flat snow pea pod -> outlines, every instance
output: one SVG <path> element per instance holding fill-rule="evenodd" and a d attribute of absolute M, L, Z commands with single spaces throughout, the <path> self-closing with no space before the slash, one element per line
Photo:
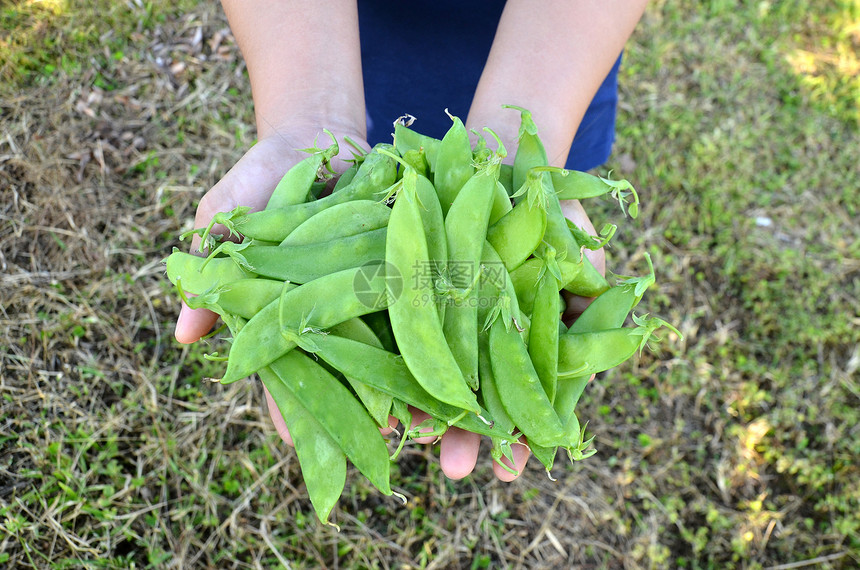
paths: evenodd
<path fill-rule="evenodd" d="M 390 208 L 376 200 L 355 200 L 334 205 L 314 215 L 301 224 L 284 239 L 280 245 L 284 246 L 288 245 L 293 246 L 324 242 L 367 232 L 373 230 L 386 227 L 390 213 Z"/>
<path fill-rule="evenodd" d="M 560 200 L 579 200 L 601 196 L 611 192 L 616 188 L 605 179 L 584 172 L 572 170 L 567 170 L 563 172 L 557 172 L 551 173 L 552 182 L 555 189 Z"/>
<path fill-rule="evenodd" d="M 539 204 L 529 204 L 527 200 L 522 200 L 508 213 L 488 228 L 487 239 L 493 246 L 505 265 L 508 271 L 512 271 L 518 267 L 535 252 L 543 238 L 546 227 L 546 212 Z"/>
<path fill-rule="evenodd" d="M 535 294 L 537 290 L 538 279 L 544 262 L 537 257 L 527 260 L 509 274 L 522 312 L 529 314 L 533 311 Z M 568 260 L 561 260 L 557 262 L 562 277 L 561 282 L 566 283 L 575 279 L 582 270 L 582 264 L 572 262 Z"/>
<path fill-rule="evenodd" d="M 183 290 L 189 294 L 199 295 L 215 287 L 227 284 L 240 279 L 253 278 L 255 274 L 239 266 L 231 258 L 214 258 L 209 260 L 205 258 L 178 250 L 174 250 L 166 260 L 166 270 L 168 278 L 174 285 L 180 278 Z"/>
<path fill-rule="evenodd" d="M 480 263 L 486 239 L 488 223 L 498 175 L 498 164 L 486 167 L 472 175 L 456 196 L 445 218 L 445 228 L 448 246 L 448 278 L 453 288 L 452 302 L 446 302 L 443 328 L 446 339 L 467 383 L 474 389 L 478 389 L 478 331 L 477 282 L 480 277 Z"/>
<path fill-rule="evenodd" d="M 495 318 L 501 318 L 513 326 L 519 326 L 521 315 L 516 291 L 513 282 L 500 257 L 489 241 L 485 241 L 481 260 L 482 268 L 478 296 L 478 314 L 479 324 L 483 323 L 481 329 L 486 330 Z"/>
<path fill-rule="evenodd" d="M 530 325 L 528 351 L 531 361 L 550 402 L 554 402 L 558 378 L 558 323 L 561 316 L 558 309 L 559 289 L 557 279 L 547 270 L 538 281 Z"/>
<path fill-rule="evenodd" d="M 554 407 L 565 428 L 567 436 L 568 443 L 565 447 L 578 445 L 581 435 L 581 426 L 575 411 L 576 406 L 590 378 L 590 375 L 573 377 L 559 384 Z"/>
<path fill-rule="evenodd" d="M 507 434 L 513 434 L 516 428 L 514 421 L 510 418 L 501 401 L 493 374 L 490 356 L 489 337 L 488 332 L 482 332 L 479 337 L 479 345 L 480 349 L 479 356 L 480 394 L 483 406 L 487 411 L 494 424 L 494 427 Z"/>
<path fill-rule="evenodd" d="M 326 523 L 345 486 L 347 467 L 346 456 L 337 443 L 328 433 L 314 416 L 303 406 L 281 378 L 271 368 L 267 367 L 259 371 L 260 378 L 271 395 L 284 419 L 294 444 L 310 500 L 320 521 Z"/>
<path fill-rule="evenodd" d="M 639 201 L 638 194 L 628 180 L 611 180 L 579 171 L 565 170 L 551 173 L 551 178 L 559 200 L 578 200 L 595 197 L 610 193 L 617 198 L 626 216 L 627 212 L 633 218 L 638 217 Z M 626 205 L 626 198 L 632 195 L 633 199 L 632 204 Z"/>
<path fill-rule="evenodd" d="M 515 191 L 513 184 L 513 166 L 509 164 L 502 164 L 500 167 L 499 181 L 510 197 Z"/>
<path fill-rule="evenodd" d="M 558 370 L 560 379 L 567 376 L 586 376 L 599 373 L 619 365 L 633 356 L 642 344 L 645 331 L 642 327 L 623 327 L 619 328 L 603 330 L 586 333 L 568 333 L 559 337 L 559 347 Z"/>
<path fill-rule="evenodd" d="M 475 395 L 471 392 L 447 343 L 435 303 L 426 303 L 421 301 L 427 294 L 426 285 L 423 281 L 421 267 L 416 265 L 416 261 L 430 258 L 417 196 L 409 184 L 404 184 L 395 201 L 389 222 L 385 261 L 398 270 L 403 280 L 403 290 L 399 297 L 388 307 L 393 333 L 406 363 L 418 382 L 433 396 L 446 403 L 478 413 L 479 409 Z"/>
<path fill-rule="evenodd" d="M 339 191 L 317 200 L 276 209 L 271 209 L 245 214 L 235 221 L 235 229 L 244 236 L 260 240 L 280 243 L 297 227 L 316 213 L 335 205 L 353 200 L 374 199 L 395 182 L 397 175 L 396 163 L 389 155 L 372 150 L 365 158 L 351 183 Z M 377 145 L 389 151 L 392 145 Z"/>
<path fill-rule="evenodd" d="M 314 337 L 315 355 L 343 373 L 391 395 L 395 398 L 424 411 L 434 418 L 472 432 L 493 437 L 505 436 L 498 427 L 491 425 L 474 414 L 468 413 L 464 415 L 462 408 L 444 403 L 432 396 L 418 383 L 401 356 L 373 346 L 333 334 L 327 334 Z"/>
<path fill-rule="evenodd" d="M 280 281 L 261 278 L 237 280 L 221 287 L 217 294 L 216 307 L 212 309 L 219 313 L 229 313 L 246 319 L 250 319 L 271 302 L 278 299 L 283 292 L 284 288 L 291 289 L 297 285 L 285 284 Z"/>
<path fill-rule="evenodd" d="M 420 263 L 428 262 L 424 268 L 432 279 L 431 286 L 447 266 L 448 256 L 448 248 L 445 223 L 441 206 L 436 190 L 428 178 L 420 175 L 416 176 L 414 170 L 407 170 L 404 176 L 404 184 L 414 185 L 414 190 L 418 199 L 419 209 L 427 242 L 428 252 L 428 260 L 415 260 Z"/>
<path fill-rule="evenodd" d="M 286 292 L 257 313 L 234 338 L 225 375 L 221 382 L 227 384 L 245 378 L 296 347 L 296 338 L 289 333 L 303 330 L 308 327 L 325 329 L 347 320 L 384 308 L 387 297 L 373 295 L 374 291 L 385 290 L 386 284 L 384 272 L 369 272 L 366 267 L 343 270 L 314 280 Z"/>
<path fill-rule="evenodd" d="M 489 226 L 497 222 L 505 215 L 510 212 L 513 206 L 510 197 L 502 183 L 498 181 L 495 188 L 494 199 L 489 220 Z"/>
<path fill-rule="evenodd" d="M 535 458 L 543 464 L 548 474 L 553 467 L 559 446 L 551 446 L 549 447 L 541 446 L 533 442 L 529 442 L 529 447 Z"/>
<path fill-rule="evenodd" d="M 452 116 L 453 123 L 441 141 L 437 155 L 433 181 L 439 196 L 440 203 L 443 211 L 446 215 L 460 190 L 474 173 L 472 148 L 468 132 L 460 119 Z"/>
<path fill-rule="evenodd" d="M 511 466 L 514 462 L 510 446 L 518 438 L 519 434 L 513 421 L 508 414 L 501 402 L 492 372 L 492 367 L 489 354 L 489 340 L 488 335 L 485 331 L 479 334 L 479 359 L 480 395 L 482 407 L 486 409 L 494 429 L 500 430 L 503 435 L 491 438 L 493 445 L 491 455 L 496 462 L 505 469 L 513 473 L 517 472 L 502 461 L 503 457 L 509 458 Z"/>
<path fill-rule="evenodd" d="M 344 374 L 346 379 L 370 415 L 380 427 L 387 427 L 389 423 L 389 414 L 391 410 L 393 397 L 386 393 Z M 370 327 L 359 318 L 354 318 L 334 326 L 330 329 L 330 333 L 350 338 L 381 349 L 382 345 Z"/>
<path fill-rule="evenodd" d="M 287 171 L 275 188 L 267 204 L 266 209 L 275 209 L 305 202 L 313 184 L 317 179 L 324 164 L 337 154 L 339 149 L 336 141 L 332 135 L 332 145 L 326 150 L 312 149 L 313 154 L 300 161 Z"/>
<path fill-rule="evenodd" d="M 502 404 L 515 424 L 530 441 L 546 447 L 558 446 L 563 443 L 564 429 L 544 390 L 531 362 L 526 345 L 515 329 L 507 330 L 501 320 L 496 320 L 489 330 L 489 343 L 492 371 Z"/>
<path fill-rule="evenodd" d="M 518 147 L 514 159 L 511 176 L 512 189 L 519 189 L 525 184 L 528 171 L 535 167 L 544 167 L 549 165 L 545 149 L 537 133 L 537 128 L 530 112 L 522 107 L 507 105 L 505 107 L 520 111 L 521 121 L 518 137 Z"/>
<path fill-rule="evenodd" d="M 648 287 L 655 282 L 653 266 L 650 256 L 646 254 L 646 258 L 650 269 L 650 274 L 642 277 L 626 279 L 622 282 L 606 291 L 593 300 L 585 310 L 570 327 L 569 332 L 574 333 L 591 332 L 599 330 L 610 329 L 622 327 L 631 311 L 637 306 Z"/>
<path fill-rule="evenodd" d="M 290 281 L 296 283 L 304 283 L 335 272 L 383 259 L 385 254 L 387 228 L 381 228 L 324 242 L 293 246 L 261 246 L 251 245 L 242 251 L 244 257 L 257 274 L 267 277 Z"/>
<path fill-rule="evenodd" d="M 436 171 L 436 162 L 441 140 L 421 134 L 409 128 L 399 121 L 395 123 L 394 140 L 394 146 L 402 156 L 408 151 L 413 150 L 423 151 L 430 168 L 431 173 Z"/>
<path fill-rule="evenodd" d="M 384 494 L 391 495 L 389 476 L 390 467 L 387 446 L 375 423 L 361 405 L 343 384 L 310 357 L 299 351 L 292 351 L 272 362 L 270 367 L 281 379 L 284 385 L 318 422 L 360 472 L 378 489 Z"/>

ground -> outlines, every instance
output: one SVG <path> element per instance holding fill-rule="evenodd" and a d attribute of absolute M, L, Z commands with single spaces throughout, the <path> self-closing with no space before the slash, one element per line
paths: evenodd
<path fill-rule="evenodd" d="M 222 366 L 203 357 L 213 346 L 177 344 L 171 336 L 179 305 L 161 263 L 191 224 L 197 201 L 255 140 L 245 69 L 217 3 L 12 0 L 0 5 L 0 480 L 0 565 L 12 568 L 628 568 L 852 568 L 860 564 L 860 313 L 860 160 L 860 63 L 860 6 L 853 0 L 825 2 L 652 2 L 625 53 L 616 145 L 612 160 L 597 172 L 631 180 L 643 199 L 639 219 L 623 221 L 610 201 L 586 204 L 594 222 L 621 222 L 608 254 L 608 267 L 617 274 L 642 274 L 647 251 L 657 267 L 658 283 L 639 308 L 677 324 L 685 339 L 667 335 L 656 349 L 598 378 L 587 390 L 581 413 L 595 439 L 597 455 L 573 464 L 559 459 L 550 479 L 536 463 L 512 485 L 496 481 L 486 460 L 463 482 L 445 479 L 434 448 L 409 444 L 392 471 L 392 485 L 408 502 L 381 496 L 353 470 L 333 520 L 340 528 L 322 526 L 312 513 L 294 452 L 281 443 L 271 426 L 257 382 L 221 386 L 208 381 Z"/>

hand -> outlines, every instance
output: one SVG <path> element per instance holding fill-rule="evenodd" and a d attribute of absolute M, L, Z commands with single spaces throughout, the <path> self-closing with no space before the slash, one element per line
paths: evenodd
<path fill-rule="evenodd" d="M 195 218 L 195 228 L 205 227 L 216 213 L 229 211 L 240 205 L 250 207 L 254 210 L 260 210 L 265 207 L 275 187 L 288 169 L 308 155 L 295 149 L 311 147 L 319 135 L 319 144 L 325 146 L 329 144 L 328 137 L 320 131 L 306 129 L 302 132 L 298 131 L 289 139 L 277 134 L 259 140 L 227 173 L 224 177 L 203 196 L 199 203 Z M 175 337 L 180 342 L 186 344 L 195 342 L 210 331 L 218 316 L 207 309 L 190 309 L 183 302 L 175 329 Z M 341 152 L 333 162 L 333 167 L 337 172 L 347 169 L 342 159 L 349 156 L 349 152 L 342 143 L 342 137 L 338 136 Z M 192 241 L 192 251 L 196 251 L 199 244 L 199 236 Z M 354 141 L 361 141 L 362 135 L 349 134 Z M 223 232 L 223 227 L 217 226 L 212 230 L 215 234 Z"/>

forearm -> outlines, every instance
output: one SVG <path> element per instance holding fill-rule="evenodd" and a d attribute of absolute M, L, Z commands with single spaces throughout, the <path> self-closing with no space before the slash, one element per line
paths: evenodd
<path fill-rule="evenodd" d="M 289 1 L 267 0 L 222 0 L 223 7 L 248 69 L 255 109 L 258 137 L 264 138 L 299 125 L 309 128 L 327 128 L 339 134 L 365 136 L 366 124 L 356 2 L 340 0 L 309 0 Z"/>
<path fill-rule="evenodd" d="M 645 8 L 648 0 L 551 0 L 509 0 L 505 7 L 489 57 L 481 78 L 469 113 L 468 125 L 473 128 L 492 126 L 506 143 L 513 147 L 519 124 L 519 113 L 501 108 L 504 103 L 518 105 L 531 110 L 552 165 L 563 165 L 567 158 L 574 135 L 591 100 L 619 55 Z"/>

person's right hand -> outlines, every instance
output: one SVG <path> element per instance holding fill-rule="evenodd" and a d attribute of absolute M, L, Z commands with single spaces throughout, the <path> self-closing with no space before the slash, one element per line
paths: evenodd
<path fill-rule="evenodd" d="M 312 147 L 315 141 L 324 148 L 330 144 L 330 138 L 320 130 L 305 129 L 289 137 L 276 134 L 260 140 L 201 198 L 196 212 L 194 228 L 206 227 L 216 213 L 229 211 L 238 206 L 249 206 L 254 211 L 264 209 L 278 182 L 291 167 L 309 155 L 297 149 Z M 183 303 L 175 326 L 175 338 L 182 344 L 194 343 L 211 330 L 218 317 L 215 313 L 206 309 L 191 309 Z M 348 166 L 343 159 L 350 157 L 348 146 L 343 142 L 343 138 L 338 132 L 337 137 L 341 153 L 332 161 L 334 170 L 341 173 Z M 362 136 L 348 132 L 347 136 L 366 147 Z M 196 253 L 199 245 L 199 237 L 195 236 L 192 242 L 192 252 Z M 226 231 L 222 226 L 216 226 L 211 233 L 216 234 Z"/>

